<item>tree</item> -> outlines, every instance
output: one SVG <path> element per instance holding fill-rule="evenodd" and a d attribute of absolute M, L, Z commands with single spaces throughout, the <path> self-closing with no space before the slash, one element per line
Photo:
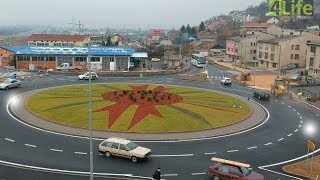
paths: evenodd
<path fill-rule="evenodd" d="M 188 24 L 186 28 L 186 32 L 190 35 L 191 29 L 190 25 Z"/>
<path fill-rule="evenodd" d="M 197 39 L 197 32 L 195 27 L 193 26 L 190 31 L 190 36 L 195 37 L 193 38 Z"/>
<path fill-rule="evenodd" d="M 180 27 L 181 34 L 185 32 L 186 30 L 186 28 L 183 24 L 181 28 Z"/>
<path fill-rule="evenodd" d="M 205 29 L 205 25 L 203 21 L 200 23 L 199 30 L 200 31 L 204 31 Z"/>
<path fill-rule="evenodd" d="M 112 46 L 111 36 L 109 36 L 108 35 L 107 40 L 106 46 Z"/>

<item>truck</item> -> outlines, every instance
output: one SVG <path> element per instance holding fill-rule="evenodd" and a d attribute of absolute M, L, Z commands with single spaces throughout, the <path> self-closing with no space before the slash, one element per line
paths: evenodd
<path fill-rule="evenodd" d="M 80 66 L 71 66 L 70 63 L 64 63 L 60 64 L 57 68 L 57 70 L 79 70 L 86 69 Z"/>

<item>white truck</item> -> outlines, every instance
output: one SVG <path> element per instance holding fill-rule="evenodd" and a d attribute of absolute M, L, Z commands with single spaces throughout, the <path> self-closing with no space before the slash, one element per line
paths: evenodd
<path fill-rule="evenodd" d="M 68 63 L 64 63 L 60 64 L 57 68 L 57 70 L 71 70 L 76 69 Z"/>

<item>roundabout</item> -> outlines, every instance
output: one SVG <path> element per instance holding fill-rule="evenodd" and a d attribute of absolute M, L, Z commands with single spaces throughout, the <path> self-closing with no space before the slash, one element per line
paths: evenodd
<path fill-rule="evenodd" d="M 93 134 L 95 138 L 103 138 L 113 136 L 128 138 L 135 140 L 191 140 L 201 138 L 207 138 L 225 135 L 229 135 L 249 129 L 264 123 L 267 119 L 268 115 L 266 110 L 258 104 L 231 94 L 203 89 L 178 86 L 172 86 L 153 84 L 95 84 L 93 87 L 93 124 L 94 130 Z M 57 87 L 27 92 L 14 98 L 8 105 L 9 111 L 18 119 L 36 127 L 55 132 L 84 137 L 88 136 L 88 105 L 87 86 L 83 85 Z"/>
<path fill-rule="evenodd" d="M 98 147 L 102 139 L 112 136 L 125 136 L 129 139 L 134 139 L 139 145 L 152 149 L 153 155 L 143 163 L 133 164 L 125 159 L 115 158 L 107 159 L 97 151 L 93 152 L 95 177 L 104 177 L 108 179 L 113 175 L 118 177 L 122 176 L 148 179 L 156 167 L 161 167 L 165 179 L 206 179 L 206 171 L 211 164 L 210 160 L 213 156 L 226 159 L 230 159 L 251 164 L 254 170 L 264 175 L 269 179 L 300 179 L 291 175 L 285 174 L 281 169 L 281 165 L 300 159 L 305 155 L 305 144 L 306 138 L 303 132 L 304 125 L 310 122 L 317 123 L 314 111 L 303 104 L 295 101 L 284 101 L 273 99 L 268 102 L 251 99 L 252 89 L 237 84 L 227 87 L 221 85 L 218 79 L 210 78 L 210 82 L 184 81 L 172 76 L 156 76 L 143 78 L 117 78 L 103 77 L 96 81 L 95 85 L 125 84 L 125 88 L 117 90 L 105 89 L 97 94 L 96 98 L 101 100 L 101 105 L 94 107 L 95 111 L 117 103 L 113 100 L 115 91 L 119 93 L 125 90 L 134 90 L 129 85 L 135 86 L 148 85 L 152 91 L 155 87 L 162 86 L 167 88 L 174 87 L 190 88 L 194 91 L 204 90 L 208 93 L 218 93 L 235 98 L 247 104 L 252 110 L 252 118 L 257 111 L 253 107 L 260 107 L 268 116 L 263 113 L 264 120 L 249 126 L 243 124 L 242 128 L 236 130 L 232 133 L 227 132 L 224 128 L 247 122 L 250 118 L 225 127 L 205 129 L 189 132 L 170 132 L 153 134 L 147 131 L 143 133 L 127 132 L 135 113 L 138 109 L 137 104 L 130 104 L 134 107 L 121 133 L 114 130 L 122 116 L 111 127 L 112 132 L 104 132 L 107 130 L 95 130 L 96 138 L 93 142 L 93 147 Z M 0 92 L 0 108 L 1 118 L 0 145 L 2 149 L 0 153 L 0 170 L 1 178 L 14 179 L 41 177 L 51 176 L 51 179 L 86 179 L 89 174 L 89 142 L 86 137 L 89 133 L 85 127 L 73 127 L 35 118 L 35 114 L 22 115 L 26 120 L 18 118 L 22 108 L 26 110 L 25 101 L 30 96 L 53 89 L 82 86 L 87 87 L 85 83 L 80 85 L 75 76 L 65 76 L 53 75 L 40 80 L 36 89 L 31 85 L 28 79 L 23 83 L 21 88 Z M 22 168 L 26 171 L 22 177 L 17 174 L 8 175 L 8 166 Z M 209 77 L 220 76 L 221 72 L 228 73 L 222 70 L 218 71 L 212 66 L 208 66 Z M 106 129 L 108 128 L 109 118 L 108 111 L 94 112 L 103 117 Z M 160 118 L 150 114 L 128 130 L 133 130 L 150 117 Z M 169 105 L 177 105 L 185 100 L 184 95 L 176 93 L 182 100 Z M 45 106 L 62 106 L 46 100 Z M 88 98 L 84 96 L 83 106 L 88 107 Z M 75 91 L 74 93 L 81 93 L 86 96 L 88 92 L 83 88 L 81 92 Z M 215 134 L 209 130 L 217 131 L 221 128 L 221 134 Z M 172 138 L 175 135 L 181 135 L 181 139 Z M 163 110 L 155 105 L 158 111 L 163 113 Z M 48 123 L 52 127 L 58 129 L 48 129 Z M 88 114 L 88 108 L 81 109 Z M 198 138 L 192 138 L 195 134 L 199 134 Z M 209 135 L 202 136 L 207 130 Z M 160 106 L 169 106 L 163 102 Z M 62 131 L 57 131 L 65 128 L 72 128 Z M 165 134 L 169 134 L 168 137 L 161 137 Z M 16 171 L 21 171 L 16 168 L 10 168 Z M 194 107 L 190 110 L 198 112 Z M 60 98 L 65 102 L 69 99 Z M 98 134 L 100 133 L 111 133 L 113 134 Z M 163 140 L 171 137 L 171 140 Z M 178 109 L 173 109 L 176 113 Z M 264 121 L 268 117 L 268 121 Z"/>

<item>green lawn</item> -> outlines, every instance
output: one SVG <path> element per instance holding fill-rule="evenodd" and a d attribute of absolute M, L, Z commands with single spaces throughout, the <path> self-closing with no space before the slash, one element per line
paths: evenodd
<path fill-rule="evenodd" d="M 163 99 L 169 101 L 169 94 L 177 97 L 181 97 L 181 101 L 173 103 L 161 104 L 162 100 L 159 95 L 160 102 L 156 103 L 154 98 L 150 102 L 139 100 L 141 92 L 136 92 L 135 96 L 139 99 L 136 101 L 127 100 L 122 104 L 113 100 L 103 98 L 102 95 L 106 93 L 112 94 L 116 91 L 117 97 L 125 90 L 133 90 L 128 84 L 93 84 L 93 127 L 97 130 L 105 130 L 121 132 L 178 132 L 204 130 L 229 125 L 240 121 L 252 114 L 249 106 L 242 101 L 230 96 L 223 95 L 212 91 L 174 86 L 165 86 L 166 90 L 164 92 Z M 45 119 L 58 123 L 83 128 L 89 128 L 89 110 L 88 85 L 77 85 L 45 90 L 31 96 L 27 102 L 27 106 L 32 112 Z M 117 106 L 113 110 L 113 116 L 110 112 L 110 109 L 94 112 L 100 109 L 114 106 Z M 152 93 L 156 93 L 154 89 L 159 85 L 149 85 L 145 91 L 153 90 Z M 116 117 L 114 114 L 119 114 L 112 125 L 111 121 L 112 117 Z M 134 125 L 130 127 L 131 122 L 136 119 Z M 124 93 L 120 98 L 126 98 Z M 137 83 L 130 86 L 139 86 Z"/>

